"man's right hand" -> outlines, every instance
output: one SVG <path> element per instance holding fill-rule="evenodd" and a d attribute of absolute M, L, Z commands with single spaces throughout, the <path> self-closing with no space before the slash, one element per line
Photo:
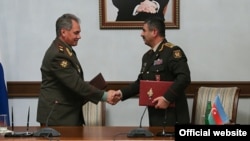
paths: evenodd
<path fill-rule="evenodd" d="M 117 104 L 121 99 L 121 95 L 122 97 L 121 93 L 118 92 L 114 90 L 110 90 L 106 93 L 108 93 L 107 96 L 107 103 L 112 104 L 110 105 L 114 105 Z"/>

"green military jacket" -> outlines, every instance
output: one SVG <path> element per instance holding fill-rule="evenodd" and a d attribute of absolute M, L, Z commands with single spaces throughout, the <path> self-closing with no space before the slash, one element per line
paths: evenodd
<path fill-rule="evenodd" d="M 37 121 L 44 124 L 60 126 L 63 125 L 67 126 L 68 125 L 80 125 L 84 124 L 84 121 L 82 111 L 82 106 L 85 102 L 90 101 L 94 103 L 98 103 L 101 99 L 104 93 L 104 91 L 98 89 L 92 86 L 86 82 L 84 80 L 82 68 L 72 47 L 64 43 L 60 39 L 56 38 L 46 52 L 42 62 L 41 69 L 42 79 L 39 98 L 38 102 L 37 117 Z"/>

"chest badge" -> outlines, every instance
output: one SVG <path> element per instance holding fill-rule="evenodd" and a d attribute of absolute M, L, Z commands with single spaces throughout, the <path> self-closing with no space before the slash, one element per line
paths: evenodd
<path fill-rule="evenodd" d="M 68 65 L 68 61 L 64 60 L 62 62 L 61 60 L 60 66 L 64 68 L 66 68 Z"/>
<path fill-rule="evenodd" d="M 163 62 L 163 60 L 159 58 L 156 60 L 154 60 L 154 65 L 161 65 Z"/>

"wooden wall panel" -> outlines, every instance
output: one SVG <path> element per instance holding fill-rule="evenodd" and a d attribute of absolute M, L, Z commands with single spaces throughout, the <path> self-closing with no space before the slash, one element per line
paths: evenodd
<path fill-rule="evenodd" d="M 194 95 L 197 91 L 200 86 L 210 86 L 219 87 L 236 86 L 240 88 L 241 89 L 240 94 L 240 98 L 243 98 L 250 97 L 250 81 L 204 81 L 193 81 L 189 86 L 186 91 L 188 97 L 193 97 Z M 20 97 L 38 97 L 40 89 L 40 83 L 42 82 L 36 81 L 9 81 L 8 83 L 7 81 L 8 92 L 9 98 Z M 131 81 L 108 81 L 107 84 L 108 82 L 107 90 L 112 89 L 116 90 L 120 88 L 124 87 L 133 82 Z"/>

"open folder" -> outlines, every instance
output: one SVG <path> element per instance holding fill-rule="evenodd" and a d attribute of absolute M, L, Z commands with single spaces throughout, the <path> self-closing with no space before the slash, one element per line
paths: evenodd
<path fill-rule="evenodd" d="M 139 101 L 139 105 L 142 106 L 153 106 L 156 104 L 152 103 L 152 101 L 153 99 L 159 97 L 159 96 L 163 96 L 164 94 L 170 87 L 173 83 L 173 81 L 162 81 L 144 80 L 140 80 L 140 84 Z"/>
<path fill-rule="evenodd" d="M 107 84 L 102 74 L 103 73 L 100 73 L 96 75 L 93 79 L 89 81 L 89 85 L 90 83 L 91 85 L 96 87 L 97 88 L 101 90 L 104 90 L 107 86 Z"/>

